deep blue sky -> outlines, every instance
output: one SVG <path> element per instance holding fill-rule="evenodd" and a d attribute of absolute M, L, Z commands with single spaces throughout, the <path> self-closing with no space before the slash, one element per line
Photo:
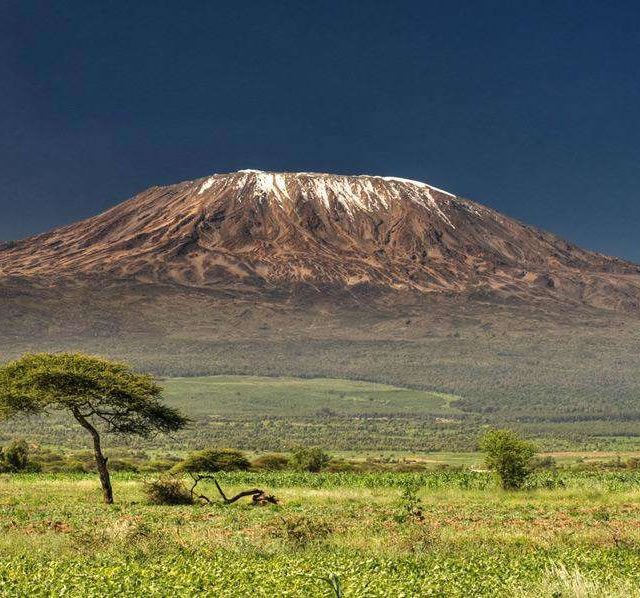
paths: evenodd
<path fill-rule="evenodd" d="M 420 179 L 481 202 L 527 222 L 549 229 L 587 247 L 640 261 L 640 4 L 636 1 L 383 1 L 125 1 L 4 0 L 0 7 L 0 238 L 15 239 L 97 213 L 149 186 L 245 168 L 384 174 Z"/>

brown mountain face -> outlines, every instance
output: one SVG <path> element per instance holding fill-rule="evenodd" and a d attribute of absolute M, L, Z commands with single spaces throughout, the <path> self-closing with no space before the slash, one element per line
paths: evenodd
<path fill-rule="evenodd" d="M 347 291 L 410 291 L 421 295 L 445 294 L 465 297 L 530 302 L 547 301 L 631 311 L 640 306 L 640 266 L 583 250 L 548 233 L 525 225 L 485 207 L 420 182 L 388 177 L 242 171 L 147 190 L 99 216 L 31 238 L 0 246 L 0 282 L 48 287 L 73 282 L 162 284 L 200 290 L 262 292 L 332 288 Z"/>

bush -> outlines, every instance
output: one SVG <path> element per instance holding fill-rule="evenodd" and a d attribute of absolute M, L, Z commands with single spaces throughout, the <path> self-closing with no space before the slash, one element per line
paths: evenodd
<path fill-rule="evenodd" d="M 289 465 L 289 460 L 287 456 L 280 454 L 270 453 L 262 456 L 254 460 L 252 464 L 254 468 L 272 471 L 278 471 L 286 469 Z"/>
<path fill-rule="evenodd" d="M 293 451 L 291 461 L 292 465 L 297 469 L 301 471 L 318 472 L 328 465 L 331 460 L 331 456 L 324 452 L 321 448 L 315 447 L 310 448 L 302 447 Z"/>
<path fill-rule="evenodd" d="M 175 462 L 162 460 L 151 460 L 139 466 L 138 468 L 140 472 L 152 472 L 167 471 L 171 469 L 175 464 Z"/>
<path fill-rule="evenodd" d="M 480 448 L 485 454 L 485 461 L 488 468 L 495 472 L 499 479 L 502 487 L 507 490 L 514 490 L 522 487 L 531 471 L 531 464 L 536 451 L 535 446 L 531 443 L 522 439 L 514 431 L 502 429 L 489 431 L 481 438 Z"/>
<path fill-rule="evenodd" d="M 214 473 L 220 471 L 240 471 L 249 469 L 250 463 L 243 453 L 239 451 L 231 449 L 206 449 L 189 455 L 184 461 L 179 463 L 174 467 L 174 471 L 182 471 L 194 473 Z"/>
<path fill-rule="evenodd" d="M 143 486 L 144 493 L 151 504 L 162 505 L 169 505 L 192 504 L 193 500 L 190 493 L 181 479 L 173 477 L 163 477 L 158 479 L 145 482 Z"/>
<path fill-rule="evenodd" d="M 6 447 L 4 449 L 0 448 L 0 471 L 11 472 L 15 472 L 24 471 L 28 469 L 30 465 L 29 454 L 29 447 L 25 440 L 14 440 Z"/>
<path fill-rule="evenodd" d="M 110 459 L 109 464 L 111 471 L 121 471 L 138 472 L 139 470 L 137 465 L 130 460 L 124 459 Z"/>
<path fill-rule="evenodd" d="M 397 511 L 393 518 L 399 523 L 405 523 L 409 521 L 420 522 L 424 520 L 423 507 L 422 501 L 418 494 L 419 485 L 407 480 L 402 486 L 402 491 Z"/>

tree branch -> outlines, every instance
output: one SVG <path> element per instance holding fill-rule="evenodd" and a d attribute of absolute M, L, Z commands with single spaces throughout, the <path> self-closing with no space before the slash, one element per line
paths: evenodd
<path fill-rule="evenodd" d="M 264 490 L 256 488 L 241 492 L 230 498 L 227 497 L 215 477 L 216 476 L 190 473 L 194 482 L 190 490 L 191 497 L 203 499 L 209 504 L 213 501 L 204 495 L 195 495 L 195 489 L 199 482 L 203 480 L 211 480 L 213 481 L 225 504 L 232 504 L 244 497 L 251 496 L 253 504 L 264 504 L 268 503 L 275 504 L 279 504 L 275 496 L 266 494 Z"/>

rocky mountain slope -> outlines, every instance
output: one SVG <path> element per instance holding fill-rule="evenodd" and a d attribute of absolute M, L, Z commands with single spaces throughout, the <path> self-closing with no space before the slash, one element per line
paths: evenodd
<path fill-rule="evenodd" d="M 310 173 L 277 173 L 246 170 L 150 189 L 96 217 L 17 242 L 0 245 L 0 282 L 53 286 L 63 284 L 133 282 L 145 285 L 172 285 L 203 290 L 261 292 L 337 289 L 349 292 L 396 291 L 530 302 L 548 301 L 636 312 L 640 303 L 640 266 L 583 250 L 548 233 L 523 224 L 476 203 L 458 197 L 424 183 L 391 177 L 334 175 Z"/>

